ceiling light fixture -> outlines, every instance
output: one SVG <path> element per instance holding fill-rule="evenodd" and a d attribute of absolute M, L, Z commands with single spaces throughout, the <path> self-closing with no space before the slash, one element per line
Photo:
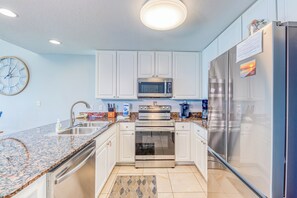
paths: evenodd
<path fill-rule="evenodd" d="M 187 16 L 187 9 L 185 5 L 179 0 L 150 0 L 146 3 L 145 3 L 141 10 L 140 15 L 141 20 L 144 25 L 152 29 L 157 30 L 168 30 L 173 29 L 181 25 L 185 20 Z"/>
<path fill-rule="evenodd" d="M 51 42 L 49 43 L 56 45 L 60 45 L 61 43 L 61 42 L 57 40 L 52 39 L 48 41 Z"/>
<path fill-rule="evenodd" d="M 17 17 L 17 14 L 16 14 L 10 10 L 4 8 L 0 8 L 0 13 L 6 16 L 11 17 Z"/>

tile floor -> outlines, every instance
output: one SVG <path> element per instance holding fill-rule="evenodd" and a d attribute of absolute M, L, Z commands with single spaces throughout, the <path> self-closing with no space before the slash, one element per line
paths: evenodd
<path fill-rule="evenodd" d="M 206 198 L 206 188 L 207 184 L 195 166 L 177 166 L 174 168 L 145 168 L 143 169 L 139 168 L 137 169 L 133 166 L 116 166 L 113 171 L 105 185 L 99 197 L 100 198 L 108 198 L 109 194 L 111 190 L 116 177 L 119 175 L 156 175 L 157 179 L 158 198 Z"/>

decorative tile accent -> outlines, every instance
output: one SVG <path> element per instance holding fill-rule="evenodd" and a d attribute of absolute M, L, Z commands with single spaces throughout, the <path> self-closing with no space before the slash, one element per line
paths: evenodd
<path fill-rule="evenodd" d="M 156 180 L 156 176 L 118 176 L 113 187 L 111 192 L 109 198 L 156 198 L 158 197 Z"/>

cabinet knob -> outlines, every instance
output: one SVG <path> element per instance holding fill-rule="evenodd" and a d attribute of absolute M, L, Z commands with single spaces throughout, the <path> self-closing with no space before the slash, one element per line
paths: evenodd
<path fill-rule="evenodd" d="M 116 96 L 113 96 L 113 98 L 116 98 Z"/>
<path fill-rule="evenodd" d="M 128 126 L 125 127 L 128 128 Z"/>
<path fill-rule="evenodd" d="M 134 133 L 131 134 L 134 135 Z"/>
<path fill-rule="evenodd" d="M 158 75 L 155 76 L 158 77 Z"/>

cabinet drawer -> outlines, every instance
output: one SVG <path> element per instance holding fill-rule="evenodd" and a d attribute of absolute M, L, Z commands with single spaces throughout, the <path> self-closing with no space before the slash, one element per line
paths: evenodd
<path fill-rule="evenodd" d="M 134 131 L 135 129 L 135 124 L 133 123 L 120 123 L 120 130 L 123 131 Z"/>
<path fill-rule="evenodd" d="M 190 122 L 186 123 L 185 122 L 181 122 L 179 123 L 175 123 L 175 130 L 180 131 L 187 131 L 191 129 L 190 125 L 191 123 Z"/>
<path fill-rule="evenodd" d="M 195 133 L 196 133 L 202 138 L 205 140 L 207 140 L 207 130 L 197 125 L 197 127 L 195 127 Z"/>
<path fill-rule="evenodd" d="M 115 124 L 101 134 L 95 139 L 96 141 L 96 148 L 97 150 L 100 146 L 101 147 L 102 144 L 108 140 L 108 138 L 109 138 L 116 133 L 116 126 Z"/>

